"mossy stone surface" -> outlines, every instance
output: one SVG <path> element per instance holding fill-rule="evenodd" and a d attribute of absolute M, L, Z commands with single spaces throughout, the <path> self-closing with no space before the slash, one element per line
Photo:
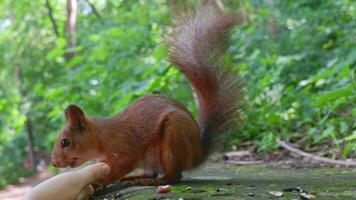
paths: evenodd
<path fill-rule="evenodd" d="M 269 194 L 272 191 L 282 191 L 288 188 L 300 187 L 309 193 L 313 194 L 318 199 L 331 199 L 335 200 L 342 199 L 349 200 L 356 199 L 356 169 L 318 167 L 298 168 L 294 168 L 283 166 L 261 165 L 238 166 L 225 164 L 209 163 L 203 167 L 193 171 L 184 174 L 184 178 L 181 183 L 171 186 L 171 192 L 164 194 L 160 194 L 156 193 L 156 187 L 152 186 L 145 187 L 135 186 L 130 183 L 117 184 L 98 192 L 92 199 L 167 199 L 183 199 L 188 200 L 211 199 L 254 199 L 258 200 L 263 199 L 279 199 L 281 200 L 300 199 L 298 192 L 283 192 L 283 197 L 276 197 Z"/>

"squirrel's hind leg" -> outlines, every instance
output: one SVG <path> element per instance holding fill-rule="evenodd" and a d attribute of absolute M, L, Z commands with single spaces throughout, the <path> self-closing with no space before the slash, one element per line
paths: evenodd
<path fill-rule="evenodd" d="M 176 183 L 180 181 L 182 177 L 182 171 L 192 169 L 194 166 L 195 159 L 200 157 L 201 150 L 200 145 L 199 129 L 195 121 L 190 114 L 185 111 L 181 110 L 175 110 L 165 115 L 164 119 L 161 123 L 161 127 L 160 156 L 160 162 L 163 176 L 157 179 L 158 184 L 169 184 Z"/>
<path fill-rule="evenodd" d="M 200 157 L 201 152 L 199 130 L 195 120 L 185 111 L 177 109 L 166 113 L 161 118 L 159 132 L 160 137 L 159 150 L 157 153 L 159 158 L 161 176 L 158 178 L 144 178 L 136 180 L 139 185 L 156 185 L 173 184 L 179 182 L 182 177 L 182 171 L 192 169 L 194 166 L 195 160 Z"/>

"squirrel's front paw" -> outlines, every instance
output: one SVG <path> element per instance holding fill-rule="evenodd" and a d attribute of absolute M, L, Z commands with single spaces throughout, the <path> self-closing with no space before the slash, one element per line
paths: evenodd
<path fill-rule="evenodd" d="M 95 184 L 102 185 L 106 185 L 110 183 L 110 181 L 111 183 L 113 179 L 111 175 L 110 177 L 110 173 L 108 176 L 105 176 L 99 179 L 95 182 Z"/>
<path fill-rule="evenodd" d="M 135 182 L 137 185 L 143 186 L 146 186 L 157 185 L 158 183 L 156 178 L 139 178 L 141 179 L 136 179 Z"/>

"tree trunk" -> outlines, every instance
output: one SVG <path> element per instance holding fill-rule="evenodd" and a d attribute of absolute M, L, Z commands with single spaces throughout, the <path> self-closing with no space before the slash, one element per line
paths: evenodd
<path fill-rule="evenodd" d="M 36 168 L 37 158 L 34 151 L 35 143 L 33 135 L 33 126 L 30 113 L 32 111 L 28 110 L 25 110 L 26 121 L 25 122 L 25 131 L 27 139 L 28 152 L 28 156 L 26 162 L 29 162 L 26 164 L 30 164 L 29 168 L 30 166 L 35 172 Z M 23 80 L 23 76 L 22 71 L 20 66 L 17 66 L 16 69 L 16 76 L 19 92 L 21 96 L 21 99 L 23 102 L 26 96 L 26 93 L 23 87 L 22 86 Z M 29 103 L 32 104 L 32 102 Z"/>
<path fill-rule="evenodd" d="M 75 34 L 76 21 L 77 9 L 77 0 L 67 0 L 67 12 L 66 27 L 65 31 L 67 40 L 67 44 L 66 55 L 65 57 L 67 61 L 71 59 L 75 54 L 76 39 Z"/>
<path fill-rule="evenodd" d="M 31 166 L 34 171 L 36 170 L 37 160 L 37 158 L 35 154 L 34 148 L 34 144 L 33 131 L 32 123 L 29 112 L 26 116 L 26 125 L 27 141 L 29 150 L 28 155 L 29 155 L 28 159 L 31 161 L 32 165 L 33 166 Z"/>

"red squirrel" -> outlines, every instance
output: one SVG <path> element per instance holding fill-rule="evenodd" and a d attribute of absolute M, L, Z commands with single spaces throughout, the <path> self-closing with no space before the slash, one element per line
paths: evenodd
<path fill-rule="evenodd" d="M 240 113 L 244 87 L 235 66 L 227 60 L 227 32 L 236 24 L 241 21 L 241 16 L 233 12 L 222 11 L 213 1 L 203 1 L 196 10 L 180 17 L 173 25 L 172 31 L 166 38 L 169 59 L 187 78 L 195 93 L 197 98 L 199 113 L 197 122 L 190 112 L 180 102 L 161 95 L 149 95 L 141 97 L 116 115 L 109 117 L 100 118 L 87 115 L 77 105 L 70 105 L 64 111 L 66 123 L 55 143 L 52 155 L 52 164 L 57 167 L 76 167 L 88 160 L 95 159 L 108 163 L 111 167 L 111 173 L 100 182 L 107 183 L 118 180 L 126 180 L 133 179 L 142 184 L 168 184 L 175 183 L 181 180 L 183 171 L 192 169 L 203 163 L 217 144 L 218 139 L 226 133 L 235 130 L 240 122 Z M 124 176 L 136 169 L 143 169 L 143 173 L 137 176 Z"/>

